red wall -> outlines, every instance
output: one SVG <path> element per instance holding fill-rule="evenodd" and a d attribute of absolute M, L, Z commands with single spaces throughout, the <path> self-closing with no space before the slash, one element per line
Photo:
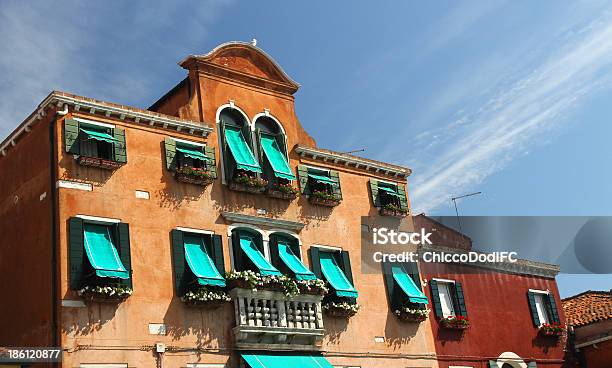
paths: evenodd
<path fill-rule="evenodd" d="M 426 293 L 431 301 L 431 291 L 429 285 L 430 278 L 438 278 L 454 280 L 462 283 L 470 327 L 464 332 L 441 329 L 432 309 L 430 317 L 440 368 L 445 368 L 451 365 L 460 365 L 482 368 L 488 367 L 488 360 L 496 358 L 505 352 L 515 352 L 526 362 L 536 360 L 538 367 L 562 367 L 564 337 L 557 339 L 539 337 L 537 328 L 533 324 L 528 302 L 527 295 L 529 289 L 548 290 L 554 293 L 561 321 L 565 322 L 555 279 L 504 273 L 460 265 L 426 263 L 421 262 L 421 277 L 427 280 Z"/>

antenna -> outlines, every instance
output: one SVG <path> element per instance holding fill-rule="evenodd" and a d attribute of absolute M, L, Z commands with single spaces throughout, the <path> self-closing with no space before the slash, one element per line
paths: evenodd
<path fill-rule="evenodd" d="M 357 149 L 359 150 L 354 150 L 343 152 L 341 153 L 347 154 L 351 154 L 360 152 L 364 152 L 366 150 L 364 149 Z"/>
<path fill-rule="evenodd" d="M 463 195 L 455 197 L 452 197 L 451 200 L 453 201 L 456 212 L 457 222 L 458 220 L 459 230 L 462 235 L 463 235 L 461 222 L 460 219 L 457 205 L 456 200 L 464 198 L 482 194 L 481 190 L 480 192 L 476 192 Z"/>

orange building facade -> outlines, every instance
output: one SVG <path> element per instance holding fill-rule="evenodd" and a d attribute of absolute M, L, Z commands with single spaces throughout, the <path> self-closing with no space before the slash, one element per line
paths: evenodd
<path fill-rule="evenodd" d="M 64 350 L 63 367 L 127 366 L 132 367 L 254 367 L 253 359 L 269 356 L 306 356 L 321 365 L 320 356 L 336 367 L 437 367 L 431 324 L 400 322 L 388 306 L 383 275 L 361 273 L 361 217 L 385 215 L 400 219 L 406 229 L 412 228 L 406 185 L 410 169 L 319 148 L 296 117 L 293 95 L 299 88 L 267 54 L 250 44 L 234 42 L 219 46 L 206 55 L 188 57 L 179 64 L 189 72 L 186 78 L 146 111 L 60 92 L 52 92 L 38 107 L 0 146 L 0 213 L 2 285 L 0 346 L 61 346 Z M 268 279 L 242 280 L 244 273 L 226 277 L 230 271 L 252 271 Z M 218 294 L 191 301 L 185 294 L 203 289 Z M 374 190 L 392 194 L 383 206 L 373 194 Z M 314 283 L 315 277 L 327 282 L 328 294 Z M 226 301 L 204 300 L 221 296 Z M 101 290 L 110 284 L 114 291 Z"/>

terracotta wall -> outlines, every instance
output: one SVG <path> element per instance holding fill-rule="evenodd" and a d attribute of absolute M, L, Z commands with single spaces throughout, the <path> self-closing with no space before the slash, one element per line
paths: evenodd
<path fill-rule="evenodd" d="M 499 356 L 505 352 L 513 352 L 528 361 L 536 358 L 538 367 L 561 367 L 565 342 L 564 338 L 557 340 L 538 336 L 538 330 L 533 324 L 527 297 L 528 289 L 549 290 L 554 294 L 562 323 L 564 318 L 556 282 L 552 279 L 498 272 L 458 265 L 425 263 L 421 263 L 421 276 L 429 282 L 432 278 L 437 278 L 454 280 L 462 283 L 470 327 L 462 334 L 440 328 L 439 323 L 431 313 L 430 320 L 436 345 L 436 351 L 440 360 L 439 366 L 444 368 L 454 365 L 463 365 L 478 368 L 486 368 L 488 360 Z M 425 290 L 431 301 L 431 290 L 428 284 Z"/>
<path fill-rule="evenodd" d="M 21 136 L 17 141 L 16 146 L 9 149 L 4 157 L 0 156 L 0 288 L 0 346 L 52 346 L 52 274 L 51 213 L 50 142 L 48 121 L 41 121 L 32 127 L 32 131 Z"/>

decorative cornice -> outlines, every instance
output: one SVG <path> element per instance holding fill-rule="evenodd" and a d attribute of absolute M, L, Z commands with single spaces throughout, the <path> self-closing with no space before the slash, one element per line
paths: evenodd
<path fill-rule="evenodd" d="M 352 166 L 357 169 L 361 169 L 376 173 L 381 173 L 390 176 L 406 178 L 412 173 L 412 170 L 408 168 L 359 157 L 348 154 L 322 149 L 301 146 L 296 146 L 295 151 L 302 157 L 310 157 L 315 160 L 321 160 L 324 162 L 331 162 L 337 164 L 343 164 L 346 166 Z"/>
<path fill-rule="evenodd" d="M 19 136 L 30 131 L 32 125 L 41 120 L 46 114 L 46 109 L 54 107 L 62 108 L 71 107 L 73 112 L 82 112 L 90 114 L 103 116 L 108 118 L 112 117 L 135 124 L 146 125 L 175 131 L 193 135 L 206 136 L 213 131 L 212 127 L 197 122 L 185 120 L 175 117 L 137 108 L 115 104 L 57 91 L 53 91 L 39 105 L 36 110 L 5 139 L 0 146 L 0 154 L 5 157 L 7 148 L 16 145 L 16 141 Z"/>
<path fill-rule="evenodd" d="M 510 273 L 520 274 L 550 278 L 555 278 L 560 271 L 560 266 L 541 262 L 522 259 L 517 259 L 517 262 L 487 263 L 460 263 L 460 265 L 470 267 L 475 267 Z M 435 245 L 433 246 L 424 246 L 418 249 L 421 251 L 432 251 L 449 253 L 454 254 L 466 254 L 466 251 L 454 248 L 449 248 Z M 476 253 L 487 254 L 482 252 L 481 252 Z M 471 252 L 476 252 L 472 250 Z"/>
<path fill-rule="evenodd" d="M 221 214 L 227 221 L 234 222 L 244 223 L 249 224 L 269 227 L 274 228 L 284 229 L 292 231 L 299 232 L 306 225 L 303 223 L 294 221 L 255 216 L 245 214 L 230 212 L 222 212 Z"/>

